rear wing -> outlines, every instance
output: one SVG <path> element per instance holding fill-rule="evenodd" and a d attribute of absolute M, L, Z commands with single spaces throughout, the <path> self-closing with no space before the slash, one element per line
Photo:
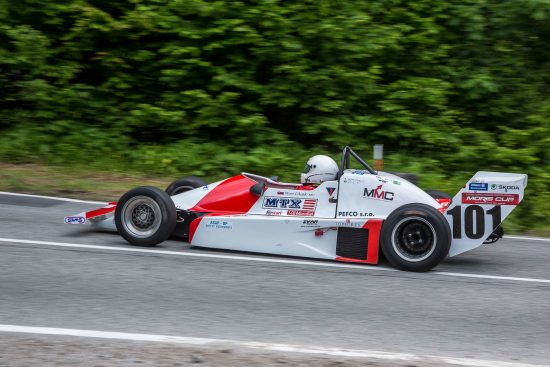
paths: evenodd
<path fill-rule="evenodd" d="M 454 256 L 478 247 L 483 243 L 522 200 L 527 183 L 528 176 L 524 174 L 518 174 L 480 171 L 475 174 L 455 196 L 444 214 L 450 226 L 452 234 L 452 240 L 449 255 Z"/>

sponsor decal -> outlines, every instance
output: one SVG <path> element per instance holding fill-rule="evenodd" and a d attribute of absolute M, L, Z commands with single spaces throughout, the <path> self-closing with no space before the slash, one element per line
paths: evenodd
<path fill-rule="evenodd" d="M 350 219 L 346 219 L 345 221 L 336 222 L 336 226 L 339 227 L 347 227 L 356 228 L 360 228 L 362 227 L 362 223 L 356 222 L 351 222 L 351 220 Z"/>
<path fill-rule="evenodd" d="M 372 189 L 366 188 L 365 187 L 363 197 L 368 198 L 377 199 L 375 200 L 393 201 L 394 199 L 395 194 L 393 192 L 383 191 L 382 188 L 383 184 L 381 184 L 376 189 Z"/>
<path fill-rule="evenodd" d="M 315 211 L 317 199 L 307 199 L 279 197 L 265 197 L 263 203 L 262 208 L 271 209 L 292 209 L 310 211 Z"/>
<path fill-rule="evenodd" d="M 318 220 L 311 220 L 307 219 L 302 221 L 303 224 L 312 225 L 316 225 L 318 224 Z"/>
<path fill-rule="evenodd" d="M 369 173 L 365 170 L 354 170 L 350 173 L 358 175 L 365 175 Z"/>
<path fill-rule="evenodd" d="M 268 210 L 266 211 L 266 215 L 275 216 L 280 216 L 282 215 L 282 211 Z"/>
<path fill-rule="evenodd" d="M 338 214 L 338 216 L 358 216 L 358 212 L 354 211 L 339 211 Z"/>
<path fill-rule="evenodd" d="M 519 191 L 520 189 L 520 187 L 516 185 L 506 185 L 496 184 L 492 184 L 491 186 L 491 190 L 504 190 L 505 192 L 512 191 Z"/>
<path fill-rule="evenodd" d="M 374 214 L 369 212 L 365 212 L 349 211 L 339 211 L 338 214 L 338 216 L 350 217 L 370 217 L 374 216 Z"/>
<path fill-rule="evenodd" d="M 85 224 L 86 220 L 86 218 L 81 216 L 68 216 L 64 218 L 64 222 L 67 224 Z"/>
<path fill-rule="evenodd" d="M 298 210 L 288 210 L 287 213 L 287 215 L 292 216 L 312 216 L 314 215 L 314 211 Z"/>
<path fill-rule="evenodd" d="M 401 185 L 401 182 L 397 180 L 392 180 L 388 178 L 380 176 L 376 176 L 377 180 L 383 184 L 391 182 L 392 184 L 397 185 Z"/>
<path fill-rule="evenodd" d="M 469 190 L 478 191 L 488 191 L 488 185 L 487 183 L 483 183 L 473 182 L 469 184 Z"/>
<path fill-rule="evenodd" d="M 519 195 L 517 194 L 486 193 L 462 193 L 462 203 L 467 204 L 479 204 L 502 205 L 519 205 Z"/>
<path fill-rule="evenodd" d="M 328 187 L 326 188 L 328 193 L 329 193 L 329 196 L 332 196 L 335 190 L 335 188 L 333 187 Z"/>
<path fill-rule="evenodd" d="M 206 224 L 206 228 L 219 229 L 221 229 L 228 230 L 233 228 L 233 226 L 232 222 L 228 221 L 216 220 L 209 220 Z"/>
<path fill-rule="evenodd" d="M 316 195 L 310 191 L 302 190 L 293 190 L 291 191 L 277 191 L 276 193 L 277 195 L 286 196 L 309 197 L 313 197 Z"/>
<path fill-rule="evenodd" d="M 353 184 L 359 184 L 363 181 L 359 180 L 361 179 L 351 178 L 346 177 L 342 179 L 344 183 Z"/>
<path fill-rule="evenodd" d="M 207 185 L 206 185 L 202 187 L 202 190 L 206 190 L 204 191 L 209 190 L 209 186 Z"/>
<path fill-rule="evenodd" d="M 304 228 L 311 227 L 316 228 L 320 227 L 318 223 L 318 220 L 313 220 L 305 219 L 307 220 L 303 220 L 301 227 Z"/>

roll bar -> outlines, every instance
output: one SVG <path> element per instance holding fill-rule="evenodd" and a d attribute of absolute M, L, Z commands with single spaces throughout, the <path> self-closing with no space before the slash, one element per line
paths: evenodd
<path fill-rule="evenodd" d="M 339 177 L 341 177 L 345 169 L 348 169 L 350 164 L 350 155 L 354 157 L 370 174 L 377 174 L 377 172 L 370 167 L 367 163 L 348 146 L 347 146 L 343 149 L 340 168 L 339 175 Z"/>

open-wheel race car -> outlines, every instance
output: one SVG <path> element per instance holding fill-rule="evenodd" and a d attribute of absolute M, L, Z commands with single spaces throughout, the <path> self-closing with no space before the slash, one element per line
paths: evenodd
<path fill-rule="evenodd" d="M 315 156 L 310 159 L 302 175 L 300 184 L 279 182 L 275 177 L 271 178 L 245 173 L 213 183 L 207 183 L 196 177 L 188 177 L 175 181 L 165 190 L 147 186 L 135 188 L 124 194 L 118 202 L 87 212 L 65 217 L 65 223 L 72 224 L 90 223 L 98 227 L 116 231 L 132 245 L 143 246 L 154 246 L 174 235 L 184 238 L 193 246 L 371 264 L 378 264 L 380 251 L 395 268 L 412 271 L 429 271 L 448 256 L 454 256 L 502 237 L 501 223 L 522 200 L 528 175 L 478 171 L 453 198 L 439 192 L 426 192 L 404 179 L 392 174 L 375 171 L 349 147 L 344 147 L 340 167 L 328 156 Z M 350 160 L 353 156 L 362 169 L 350 169 Z"/>

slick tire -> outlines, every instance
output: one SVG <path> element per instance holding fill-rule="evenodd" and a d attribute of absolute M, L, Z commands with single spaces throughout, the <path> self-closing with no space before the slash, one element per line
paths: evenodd
<path fill-rule="evenodd" d="M 117 230 L 122 237 L 131 244 L 137 246 L 154 246 L 164 241 L 170 237 L 174 231 L 176 224 L 177 217 L 175 204 L 167 193 L 157 188 L 148 186 L 142 186 L 129 191 L 122 196 L 118 202 L 115 212 L 115 222 Z"/>
<path fill-rule="evenodd" d="M 451 196 L 441 191 L 435 190 L 425 190 L 425 192 L 435 199 L 452 199 Z"/>
<path fill-rule="evenodd" d="M 395 267 L 402 270 L 421 272 L 429 271 L 445 259 L 448 254 L 451 243 L 451 231 L 445 218 L 437 209 L 425 204 L 407 204 L 393 211 L 384 222 L 382 226 L 380 241 L 381 249 L 387 260 Z"/>
<path fill-rule="evenodd" d="M 193 176 L 188 176 L 179 179 L 171 183 L 165 190 L 168 195 L 172 196 L 200 187 L 207 185 L 205 181 L 197 177 Z"/>

